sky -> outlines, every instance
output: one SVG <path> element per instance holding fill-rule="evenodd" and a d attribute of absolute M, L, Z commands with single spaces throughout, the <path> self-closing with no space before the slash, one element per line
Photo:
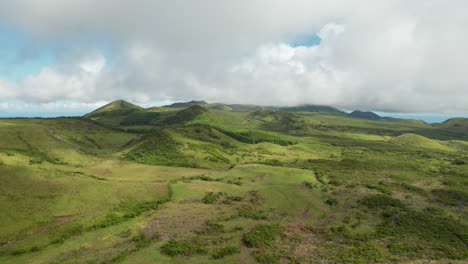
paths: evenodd
<path fill-rule="evenodd" d="M 200 100 L 215 102 L 289 106 L 301 104 L 329 105 L 342 109 L 370 110 L 397 116 L 468 116 L 468 13 L 468 2 L 463 0 L 381 0 L 325 0 L 235 0 L 166 1 L 158 0 L 16 0 L 12 1 L 0 1 L 0 116 L 49 116 L 82 114 L 113 100 L 122 99 L 144 106 L 161 105 L 177 101 Z"/>

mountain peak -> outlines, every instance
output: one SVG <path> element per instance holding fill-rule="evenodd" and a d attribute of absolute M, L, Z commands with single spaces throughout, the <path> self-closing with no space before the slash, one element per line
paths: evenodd
<path fill-rule="evenodd" d="M 124 109 L 129 110 L 134 109 L 139 110 L 144 109 L 141 107 L 131 103 L 124 100 L 119 99 L 111 102 L 89 113 L 84 116 L 87 117 L 100 113 L 117 110 L 121 110 Z"/>
<path fill-rule="evenodd" d="M 374 113 L 369 111 L 364 111 L 356 110 L 349 114 L 349 116 L 357 118 L 367 119 L 372 120 L 379 120 L 383 118 Z"/>

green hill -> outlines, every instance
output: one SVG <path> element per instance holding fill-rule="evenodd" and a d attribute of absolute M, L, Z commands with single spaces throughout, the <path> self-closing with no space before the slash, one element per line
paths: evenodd
<path fill-rule="evenodd" d="M 346 113 L 333 107 L 328 106 L 316 105 L 310 105 L 306 104 L 306 105 L 295 106 L 291 107 L 277 107 L 273 106 L 267 107 L 268 109 L 285 111 L 290 112 L 310 112 L 326 114 L 345 115 L 346 115 Z"/>
<path fill-rule="evenodd" d="M 378 115 L 372 112 L 368 111 L 362 111 L 356 110 L 349 114 L 350 117 L 352 117 L 365 119 L 374 120 L 378 120 L 382 118 Z"/>
<path fill-rule="evenodd" d="M 122 111 L 123 110 L 140 110 L 144 109 L 142 108 L 141 107 L 125 101 L 123 100 L 116 100 L 99 108 L 85 115 L 84 117 L 92 118 L 94 116 L 99 116 L 97 115 L 101 113 L 108 112 L 118 110 Z"/>
<path fill-rule="evenodd" d="M 171 108 L 184 108 L 193 106 L 198 105 L 204 105 L 208 104 L 204 101 L 199 101 L 191 100 L 193 101 L 186 102 L 182 102 L 174 103 L 170 105 L 166 105 L 162 107 Z"/>
<path fill-rule="evenodd" d="M 453 131 L 458 132 L 468 133 L 468 118 L 451 118 L 439 124 L 435 124 L 435 127 L 441 129 Z"/>
<path fill-rule="evenodd" d="M 430 139 L 420 135 L 412 134 L 403 134 L 403 135 L 390 139 L 389 142 L 391 143 L 408 146 L 425 148 L 429 148 L 443 150 L 451 150 L 450 148 L 446 146 L 439 143 L 438 141 Z"/>

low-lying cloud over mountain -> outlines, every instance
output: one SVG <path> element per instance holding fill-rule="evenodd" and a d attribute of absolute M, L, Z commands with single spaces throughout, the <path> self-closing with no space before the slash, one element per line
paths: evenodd
<path fill-rule="evenodd" d="M 214 0 L 192 1 L 173 0 L 169 1 L 61 0 L 16 0 L 0 2 L 0 27 L 21 33 L 25 38 L 13 64 L 7 66 L 15 71 L 23 70 L 25 61 L 35 61 L 46 50 L 54 57 L 37 70 L 31 70 L 14 79 L 0 75 L 0 102 L 5 103 L 22 101 L 31 104 L 48 104 L 59 101 L 88 104 L 120 98 L 144 104 L 193 99 L 231 103 L 249 103 L 273 105 L 324 104 L 347 109 L 365 109 L 382 111 L 468 113 L 468 33 L 468 3 L 461 0 L 380 1 L 362 0 L 350 1 L 252 0 L 224 1 Z"/>

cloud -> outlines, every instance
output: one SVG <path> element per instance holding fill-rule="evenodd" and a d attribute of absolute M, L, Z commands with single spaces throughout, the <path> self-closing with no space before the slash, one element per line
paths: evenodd
<path fill-rule="evenodd" d="M 17 26 L 41 43 L 67 43 L 56 47 L 57 58 L 55 63 L 27 76 L 15 83 L 0 79 L 1 100 L 21 100 L 44 103 L 65 100 L 90 103 L 122 98 L 141 103 L 196 99 L 225 102 L 291 105 L 305 103 L 326 104 L 348 109 L 361 109 L 408 112 L 441 112 L 468 113 L 468 54 L 466 50 L 468 35 L 464 33 L 468 25 L 467 2 L 459 0 L 404 1 L 400 0 L 376 1 L 367 0 L 345 1 L 280 0 L 200 1 L 157 1 L 141 0 L 127 1 L 17 0 L 0 2 L 0 24 Z M 314 34 L 321 38 L 319 45 L 293 47 L 292 42 L 301 36 Z M 112 41 L 112 54 L 105 54 L 96 43 L 96 36 Z"/>

